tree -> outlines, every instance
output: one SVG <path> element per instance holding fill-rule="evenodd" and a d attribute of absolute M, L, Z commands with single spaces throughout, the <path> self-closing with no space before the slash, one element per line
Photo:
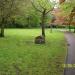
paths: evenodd
<path fill-rule="evenodd" d="M 64 2 L 66 0 L 59 0 L 59 2 L 60 4 Z"/>
<path fill-rule="evenodd" d="M 53 1 L 52 3 L 50 0 L 31 0 L 31 2 L 36 11 L 40 12 L 41 14 L 41 24 L 40 22 L 42 29 L 42 35 L 45 39 L 45 23 L 46 15 L 55 8 L 54 7 Z"/>
<path fill-rule="evenodd" d="M 17 1 L 13 0 L 0 0 L 0 22 L 1 28 L 0 37 L 4 37 L 4 27 L 7 22 L 8 18 L 13 14 L 13 10 L 15 9 L 15 2 Z"/>
<path fill-rule="evenodd" d="M 64 10 L 63 13 L 64 15 L 69 17 L 68 23 L 69 27 L 69 31 L 71 31 L 71 26 L 70 25 L 72 24 L 73 18 L 75 15 L 75 0 L 66 0 L 68 1 L 65 0 L 65 2 L 61 4 L 61 9 Z M 74 27 L 74 33 L 75 31 L 75 25 Z"/>
<path fill-rule="evenodd" d="M 39 27 L 40 25 L 39 26 L 40 20 L 40 15 L 33 7 L 30 0 L 20 0 L 21 1 L 17 4 L 19 11 L 19 13 L 17 10 L 18 14 L 16 14 L 14 18 L 15 22 L 17 25 L 16 27 L 18 27 L 19 24 L 22 28 L 26 28 L 24 27 L 28 28 L 35 27 Z M 20 1 L 18 0 L 16 0 L 18 1 Z M 15 25 L 14 24 L 14 26 L 15 26 Z"/>

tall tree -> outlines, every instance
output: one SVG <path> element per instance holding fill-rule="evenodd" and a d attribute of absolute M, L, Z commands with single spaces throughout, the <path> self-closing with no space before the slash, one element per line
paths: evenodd
<path fill-rule="evenodd" d="M 15 0 L 0 0 L 0 22 L 1 28 L 0 37 L 4 37 L 4 27 L 7 22 L 7 20 L 11 15 L 13 11 L 13 10 L 15 7 Z"/>
<path fill-rule="evenodd" d="M 70 17 L 69 18 L 68 22 L 69 21 L 68 25 L 69 23 L 69 31 L 71 31 L 71 29 L 70 25 L 72 24 L 73 18 L 75 15 L 75 0 L 64 0 L 66 1 L 61 4 L 61 8 L 63 11 L 63 15 Z"/>

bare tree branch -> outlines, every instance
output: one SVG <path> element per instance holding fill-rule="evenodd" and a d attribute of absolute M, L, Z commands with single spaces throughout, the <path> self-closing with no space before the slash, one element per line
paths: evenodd
<path fill-rule="evenodd" d="M 41 8 L 44 9 L 45 9 L 40 3 L 39 1 L 38 1 Z"/>
<path fill-rule="evenodd" d="M 55 8 L 53 8 L 48 11 L 45 13 L 47 14 Z"/>

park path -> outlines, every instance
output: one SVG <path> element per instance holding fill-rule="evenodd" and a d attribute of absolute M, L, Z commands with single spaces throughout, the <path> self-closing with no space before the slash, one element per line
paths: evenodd
<path fill-rule="evenodd" d="M 75 64 L 75 35 L 74 37 L 73 33 L 65 32 L 65 36 L 68 44 L 68 51 L 65 64 Z M 75 68 L 71 67 L 72 68 L 65 68 L 64 71 L 64 75 L 75 75 Z M 75 66 L 74 65 L 74 67 L 75 67 Z"/>

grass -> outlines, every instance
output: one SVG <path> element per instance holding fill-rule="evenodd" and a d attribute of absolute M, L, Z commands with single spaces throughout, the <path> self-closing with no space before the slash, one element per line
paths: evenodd
<path fill-rule="evenodd" d="M 64 63 L 66 51 L 66 44 L 64 36 L 64 34 L 55 30 L 53 33 L 52 32 L 51 34 L 49 29 L 46 29 L 46 44 L 40 45 L 38 45 L 34 44 L 34 38 L 39 35 L 40 35 L 41 30 L 39 29 L 6 29 L 5 32 L 5 38 L 0 38 L 0 75 L 63 75 L 63 71 L 62 64 Z"/>

